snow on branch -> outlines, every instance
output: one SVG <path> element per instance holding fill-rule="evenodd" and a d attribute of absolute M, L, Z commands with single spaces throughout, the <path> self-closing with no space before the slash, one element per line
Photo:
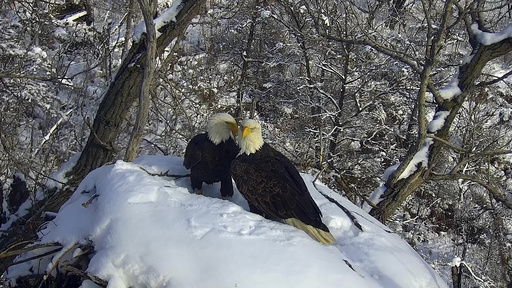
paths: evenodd
<path fill-rule="evenodd" d="M 36 150 L 32 153 L 32 157 L 35 157 L 45 143 L 49 140 L 51 136 L 57 129 L 60 124 L 68 120 L 69 116 L 74 110 L 74 108 L 63 114 L 65 115 L 63 115 L 53 126 L 44 138 Z"/>
<path fill-rule="evenodd" d="M 428 125 L 428 129 L 429 133 L 435 133 L 440 129 L 443 127 L 446 117 L 451 113 L 448 111 L 440 111 L 435 114 L 433 119 Z"/>
<path fill-rule="evenodd" d="M 477 23 L 471 25 L 471 30 L 480 44 L 487 46 L 500 42 L 508 38 L 512 38 L 512 24 L 507 27 L 501 31 L 496 33 L 492 33 L 486 32 L 479 30 Z M 459 75 L 455 75 L 450 82 L 450 83 L 443 88 L 439 90 L 439 94 L 444 100 L 449 100 L 461 94 L 462 92 L 459 86 Z M 463 60 L 463 64 L 469 63 L 472 59 L 474 55 L 470 55 Z"/>
<path fill-rule="evenodd" d="M 483 285 L 483 286 L 480 287 L 495 287 L 494 283 L 489 279 L 483 279 L 487 277 L 481 277 L 477 276 L 468 264 L 459 257 L 454 257 L 452 261 L 448 264 L 452 267 L 455 267 L 460 269 L 460 267 L 464 267 L 465 269 L 469 274 L 466 274 L 471 277 L 475 280 Z"/>
<path fill-rule="evenodd" d="M 512 24 L 506 27 L 506 28 L 499 32 L 493 33 L 486 32 L 479 30 L 478 25 L 477 23 L 471 25 L 471 29 L 479 43 L 486 46 L 494 44 L 502 41 L 508 38 L 512 38 Z"/>
<path fill-rule="evenodd" d="M 160 28 L 171 22 L 176 22 L 176 17 L 180 11 L 183 7 L 182 0 L 175 0 L 171 2 L 170 7 L 163 12 L 158 18 L 154 19 L 154 21 L 156 32 L 156 38 L 158 38 L 161 34 L 159 31 Z M 143 20 L 136 26 L 133 37 L 133 41 L 138 42 L 142 34 L 146 32 L 146 26 Z"/>
<path fill-rule="evenodd" d="M 424 165 L 425 167 L 428 166 L 429 147 L 432 145 L 433 141 L 432 139 L 425 139 L 425 140 L 422 147 L 414 156 L 400 176 L 399 175 L 398 180 L 407 178 L 411 175 L 417 170 L 419 166 L 417 165 Z"/>
<path fill-rule="evenodd" d="M 439 93 L 442 98 L 446 100 L 449 100 L 461 94 L 462 94 L 462 92 L 458 85 L 459 84 L 458 75 L 457 75 L 452 78 L 452 79 L 449 84 L 448 84 L 443 88 L 439 90 Z"/>

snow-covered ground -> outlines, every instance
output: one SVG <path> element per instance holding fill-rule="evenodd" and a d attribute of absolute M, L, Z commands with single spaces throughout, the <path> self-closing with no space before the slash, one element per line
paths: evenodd
<path fill-rule="evenodd" d="M 320 183 L 313 184 L 313 176 L 306 174 L 302 175 L 313 197 L 322 211 L 324 222 L 338 241 L 333 247 L 320 244 L 296 228 L 269 220 L 249 212 L 247 203 L 235 188 L 235 196 L 230 201 L 220 199 L 219 184 L 204 185 L 204 196 L 192 194 L 188 177 L 178 179 L 152 175 L 168 171 L 171 175 L 189 173 L 182 165 L 183 158 L 171 156 L 144 156 L 131 163 L 121 161 L 97 169 L 89 174 L 53 220 L 39 234 L 41 243 L 58 241 L 66 247 L 91 241 L 96 251 L 89 264 L 88 272 L 107 280 L 109 287 L 199 287 L 203 288 L 252 287 L 309 287 L 343 287 L 428 288 L 448 286 L 410 246 L 396 234 L 350 202 Z M 37 260 L 26 262 L 10 268 L 6 276 L 11 280 L 33 268 L 35 272 L 45 273 L 62 254 L 50 256 L 43 261 Z M 362 232 L 340 208 L 320 194 L 318 190 L 334 199 L 350 211 L 362 226 Z M 92 282 L 87 281 L 81 287 L 96 287 Z M 73 249 L 60 260 L 77 253 Z M 22 257 L 32 257 L 37 250 Z"/>

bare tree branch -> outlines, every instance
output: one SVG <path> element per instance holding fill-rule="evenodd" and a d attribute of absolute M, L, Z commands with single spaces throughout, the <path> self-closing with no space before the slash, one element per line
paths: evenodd
<path fill-rule="evenodd" d="M 484 180 L 475 176 L 457 173 L 441 175 L 432 173 L 429 178 L 431 180 L 465 180 L 477 183 L 489 191 L 495 200 L 510 209 L 512 209 L 512 201 L 508 200 L 496 187 Z"/>

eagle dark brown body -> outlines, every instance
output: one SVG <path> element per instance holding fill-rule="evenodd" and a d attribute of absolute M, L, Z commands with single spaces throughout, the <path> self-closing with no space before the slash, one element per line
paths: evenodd
<path fill-rule="evenodd" d="M 263 141 L 261 134 L 261 125 L 250 118 L 242 123 L 242 132 L 239 139 L 240 153 L 231 164 L 232 175 L 238 189 L 248 202 L 251 210 L 269 219 L 283 221 L 304 231 L 313 238 L 322 243 L 330 245 L 335 243 L 335 239 L 330 232 L 328 228 L 322 221 L 322 213 L 310 194 L 304 181 L 291 161 L 282 154 Z"/>
<path fill-rule="evenodd" d="M 239 152 L 239 148 L 233 139 L 238 133 L 238 127 L 235 119 L 230 115 L 226 113 L 218 113 L 211 117 L 208 123 L 207 133 L 198 134 L 191 139 L 187 145 L 184 157 L 184 163 L 185 168 L 190 169 L 192 190 L 202 195 L 202 187 L 203 183 L 210 184 L 217 182 L 221 182 L 221 186 L 220 190 L 222 198 L 233 197 L 233 186 L 230 169 L 231 162 Z"/>
<path fill-rule="evenodd" d="M 191 175 L 191 185 L 194 190 L 202 190 L 202 183 L 211 184 L 221 181 L 221 187 L 220 189 L 222 197 L 233 197 L 233 187 L 230 169 L 231 161 L 235 158 L 238 153 L 239 149 L 234 140 L 230 138 L 226 141 L 222 142 L 217 145 L 210 141 L 206 133 L 196 135 L 191 139 L 186 149 L 184 159 L 184 163 L 185 168 L 190 169 Z"/>
<path fill-rule="evenodd" d="M 266 143 L 255 153 L 251 154 L 242 154 L 235 159 L 232 163 L 232 171 L 233 177 L 239 190 L 249 203 L 257 208 L 256 212 L 269 219 L 276 220 L 282 220 L 290 218 L 297 218 L 306 224 L 323 230 L 329 232 L 328 228 L 324 225 L 321 219 L 321 211 L 311 197 L 305 183 L 299 173 L 289 159 Z"/>

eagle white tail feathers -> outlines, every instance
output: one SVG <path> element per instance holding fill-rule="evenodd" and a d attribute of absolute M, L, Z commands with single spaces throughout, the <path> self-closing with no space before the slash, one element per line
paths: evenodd
<path fill-rule="evenodd" d="M 331 245 L 335 243 L 335 239 L 331 233 L 322 230 L 318 228 L 316 228 L 301 221 L 295 218 L 289 218 L 284 220 L 287 224 L 295 227 L 306 232 L 309 236 L 313 238 L 319 242 L 327 245 Z"/>

